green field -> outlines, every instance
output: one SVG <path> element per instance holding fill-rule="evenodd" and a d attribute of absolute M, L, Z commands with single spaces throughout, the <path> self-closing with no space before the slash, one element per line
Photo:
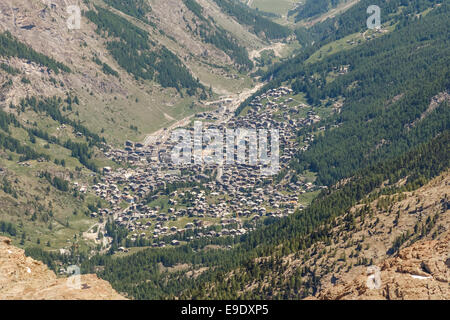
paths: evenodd
<path fill-rule="evenodd" d="M 262 11 L 273 13 L 280 15 L 287 15 L 288 11 L 293 8 L 293 7 L 297 1 L 291 0 L 251 0 L 249 1 L 243 1 L 249 3 L 250 3 L 250 7 L 261 10 Z"/>
<path fill-rule="evenodd" d="M 346 50 L 353 48 L 365 42 L 370 38 L 376 38 L 380 37 L 385 34 L 393 31 L 396 25 L 392 25 L 385 28 L 386 32 L 384 33 L 377 33 L 369 29 L 366 33 L 355 33 L 347 36 L 343 38 L 327 44 L 322 47 L 307 59 L 305 63 L 313 63 L 321 60 L 333 54 Z"/>

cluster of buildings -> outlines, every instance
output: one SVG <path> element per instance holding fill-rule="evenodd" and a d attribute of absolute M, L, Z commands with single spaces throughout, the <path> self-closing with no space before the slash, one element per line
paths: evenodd
<path fill-rule="evenodd" d="M 106 154 L 110 159 L 131 164 L 127 169 L 123 167 L 116 169 L 105 167 L 101 182 L 92 186 L 90 190 L 110 204 L 110 209 L 99 210 L 95 215 L 108 217 L 118 225 L 129 230 L 129 240 L 136 241 L 141 238 L 151 240 L 154 246 L 166 246 L 161 237 L 172 236 L 171 245 L 178 245 L 184 232 L 193 231 L 192 238 L 230 236 L 242 235 L 254 229 L 260 221 L 267 217 L 279 218 L 293 214 L 295 210 L 304 208 L 298 201 L 299 194 L 318 189 L 313 183 L 298 179 L 291 179 L 293 174 L 289 168 L 289 163 L 299 150 L 305 150 L 314 137 L 308 136 L 300 149 L 296 132 L 301 128 L 321 120 L 313 111 L 309 111 L 304 119 L 294 115 L 306 105 L 292 105 L 293 99 L 284 97 L 292 93 L 291 89 L 283 87 L 269 91 L 255 98 L 250 104 L 250 108 L 244 116 L 233 117 L 225 123 L 212 123 L 204 125 L 220 129 L 231 128 L 267 129 L 276 128 L 279 132 L 279 144 L 282 150 L 279 161 L 280 170 L 288 173 L 280 177 L 278 175 L 266 176 L 260 174 L 261 165 L 237 164 L 191 164 L 177 165 L 171 162 L 170 153 L 175 143 L 169 140 L 148 146 L 127 141 L 123 150 L 109 150 Z"/>

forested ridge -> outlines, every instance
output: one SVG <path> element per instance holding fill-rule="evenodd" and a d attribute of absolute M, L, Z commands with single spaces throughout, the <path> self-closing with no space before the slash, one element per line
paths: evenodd
<path fill-rule="evenodd" d="M 309 103 L 314 106 L 326 106 L 330 108 L 339 100 L 344 100 L 341 112 L 299 132 L 300 139 L 305 134 L 323 126 L 327 129 L 324 135 L 319 135 L 308 150 L 299 154 L 292 166 L 300 172 L 307 168 L 318 173 L 318 183 L 329 185 L 365 166 L 381 159 L 398 155 L 413 146 L 426 141 L 449 127 L 449 113 L 448 102 L 443 102 L 432 112 L 427 112 L 433 97 L 449 91 L 449 40 L 450 29 L 448 15 L 450 11 L 448 4 L 442 4 L 423 16 L 414 16 L 406 20 L 393 32 L 348 50 L 331 55 L 315 63 L 303 63 L 315 51 L 315 47 L 308 47 L 296 57 L 285 62 L 269 71 L 266 77 L 272 79 L 264 90 L 288 82 L 295 91 L 304 93 Z M 433 3 L 424 0 L 415 2 L 417 8 L 421 9 Z M 337 73 L 344 67 L 349 71 L 341 75 Z M 237 110 L 238 114 L 252 97 Z"/>
<path fill-rule="evenodd" d="M 242 46 L 225 30 L 216 24 L 212 18 L 203 16 L 203 8 L 194 0 L 183 0 L 184 5 L 198 18 L 197 22 L 197 26 L 195 30 L 191 30 L 202 39 L 205 43 L 210 43 L 227 54 L 236 64 L 239 69 L 248 70 L 254 66 L 249 58 L 247 50 Z M 129 3 L 123 0 L 107 0 L 106 3 L 118 10 L 143 21 L 156 28 L 156 26 L 153 22 L 145 17 L 151 10 L 151 6 L 145 0 L 136 1 Z M 266 24 L 273 24 L 273 26 L 267 26 L 267 28 L 273 28 L 277 31 L 281 26 L 274 24 L 268 19 L 262 17 L 254 11 L 252 17 L 255 19 L 264 19 Z M 122 23 L 111 18 L 109 24 L 117 24 L 123 28 L 126 22 Z M 126 68 L 126 70 L 136 75 L 137 69 Z M 92 14 L 87 14 L 91 21 L 93 17 L 97 22 L 99 19 L 92 16 Z M 151 73 L 144 76 L 138 75 L 143 78 L 151 78 Z M 156 57 L 150 57 L 148 64 L 152 65 L 151 59 L 159 59 Z M 98 12 L 98 15 L 107 15 L 110 13 Z M 116 52 L 116 56 L 120 57 L 123 53 Z M 172 76 L 168 74 L 166 75 L 169 79 Z M 237 4 L 235 4 L 230 7 L 234 8 Z M 111 44 L 111 49 L 115 46 Z M 122 47 L 121 51 L 126 50 Z M 262 24 L 259 28 L 263 28 Z M 152 46 L 156 45 L 152 42 Z M 98 11 L 98 7 L 95 9 Z M 174 86 L 173 84 L 168 86 Z"/>
<path fill-rule="evenodd" d="M 332 42 L 358 32 L 365 32 L 367 29 L 366 21 L 368 17 L 366 10 L 371 5 L 378 5 L 381 10 L 383 19 L 381 21 L 383 25 L 395 25 L 396 30 L 401 29 L 417 19 L 417 15 L 432 8 L 436 8 L 442 4 L 443 0 L 394 0 L 390 1 L 374 0 L 361 0 L 346 11 L 334 17 L 331 17 L 308 28 L 304 27 L 299 27 L 294 30 L 297 39 L 302 46 L 302 50 L 293 57 L 280 62 L 270 67 L 262 77 L 265 80 L 270 80 L 265 86 L 252 96 L 242 103 L 236 111 L 237 116 L 247 106 L 254 97 L 264 92 L 268 89 L 277 87 L 286 80 L 293 78 L 298 71 L 303 69 L 303 64 L 316 52 L 322 47 Z"/>
<path fill-rule="evenodd" d="M 308 168 L 318 173 L 320 183 L 328 185 L 350 174 L 355 170 L 374 161 L 399 154 L 449 128 L 450 118 L 450 110 L 448 102 L 444 102 L 422 120 L 417 122 L 429 107 L 434 96 L 450 90 L 450 73 L 448 68 L 450 61 L 450 46 L 449 39 L 450 29 L 448 6 L 439 8 L 425 17 L 412 22 L 406 27 L 347 52 L 338 53 L 323 61 L 282 75 L 283 79 L 292 79 L 292 88 L 298 92 L 305 92 L 309 103 L 318 105 L 327 100 L 332 102 L 344 97 L 344 105 L 340 113 L 312 127 L 311 130 L 324 125 L 328 128 L 338 123 L 338 128 L 326 131 L 325 135 L 318 137 L 308 151 L 299 154 L 299 171 Z M 335 67 L 349 66 L 349 72 L 331 80 L 327 78 Z"/>
<path fill-rule="evenodd" d="M 46 158 L 47 156 L 43 154 L 37 152 L 30 147 L 25 145 L 18 140 L 11 136 L 10 131 L 10 125 L 17 127 L 21 126 L 19 122 L 14 115 L 7 113 L 0 109 L 0 146 L 2 149 L 11 151 L 21 155 L 19 160 L 24 161 L 32 159 L 36 159 L 42 157 Z"/>
<path fill-rule="evenodd" d="M 19 113 L 31 110 L 39 114 L 43 114 L 58 122 L 58 123 L 71 126 L 75 132 L 80 134 L 86 139 L 87 143 L 74 141 L 69 139 L 64 141 L 33 125 L 24 125 L 20 123 L 14 115 L 0 110 L 0 146 L 4 149 L 20 154 L 20 161 L 42 158 L 48 160 L 50 157 L 46 154 L 35 151 L 35 149 L 12 137 L 10 133 L 10 125 L 24 129 L 28 134 L 30 141 L 34 144 L 37 137 L 42 139 L 52 144 L 56 144 L 71 150 L 71 156 L 77 159 L 90 170 L 97 172 L 98 168 L 92 160 L 93 146 L 101 147 L 106 141 L 97 134 L 92 132 L 84 126 L 78 121 L 72 120 L 61 112 L 61 107 L 66 106 L 70 111 L 72 108 L 72 103 L 77 103 L 78 99 L 68 96 L 64 101 L 60 98 L 54 97 L 41 100 L 35 97 L 22 99 L 18 105 L 11 104 L 10 108 L 18 110 Z"/>

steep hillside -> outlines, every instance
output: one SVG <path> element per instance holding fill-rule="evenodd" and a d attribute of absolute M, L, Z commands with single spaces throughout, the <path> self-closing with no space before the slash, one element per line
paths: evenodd
<path fill-rule="evenodd" d="M 78 283 L 65 277 L 59 278 L 41 262 L 25 256 L 23 250 L 17 248 L 11 245 L 11 240 L 4 237 L 0 237 L 0 299 L 3 300 L 124 300 L 125 298 L 112 289 L 110 285 L 104 280 L 98 279 L 96 275 L 82 275 Z"/>
<path fill-rule="evenodd" d="M 351 280 L 343 281 L 329 289 L 319 292 L 316 298 L 324 300 L 356 299 L 385 300 L 448 300 L 450 296 L 448 283 L 450 279 L 450 266 L 449 249 L 450 237 L 447 231 L 447 235 L 439 240 L 421 241 L 401 250 L 397 257 L 387 259 L 378 265 L 380 272 L 380 285 L 375 288 L 368 286 L 369 277 L 374 275 L 373 271 L 360 272 L 362 274 Z"/>
<path fill-rule="evenodd" d="M 227 280 L 223 285 L 217 280 L 213 281 L 194 293 L 209 297 L 227 297 L 289 299 L 301 298 L 318 292 L 322 286 L 327 287 L 339 280 L 339 274 L 350 276 L 360 274 L 361 270 L 396 253 L 398 249 L 409 245 L 420 239 L 445 239 L 448 235 L 449 222 L 448 193 L 449 176 L 447 171 L 424 187 L 416 190 L 427 179 L 415 170 L 423 171 L 416 166 L 422 153 L 427 147 L 418 153 L 414 151 L 392 162 L 380 164 L 349 180 L 345 184 L 327 192 L 325 197 L 319 197 L 305 210 L 298 212 L 296 216 L 249 235 L 248 243 L 256 244 L 257 257 L 247 259 L 237 269 L 216 276 Z M 429 146 L 446 158 L 442 152 L 448 153 L 448 132 Z M 402 194 L 407 190 L 414 191 L 418 199 Z M 414 165 L 405 158 L 412 157 L 418 160 Z M 350 207 L 346 207 L 345 203 L 351 203 L 351 199 L 359 199 Z M 377 202 L 382 211 L 372 210 L 370 204 L 376 207 Z M 398 171 L 394 169 L 397 165 L 406 166 Z M 395 198 L 405 200 L 397 204 Z M 408 213 L 400 209 L 404 204 Z M 408 174 L 408 167 L 415 171 Z M 441 160 L 433 161 L 432 167 Z M 251 251 L 247 251 L 247 256 L 251 256 Z M 391 201 L 386 201 L 386 194 Z M 421 299 L 427 299 L 426 295 Z"/>
<path fill-rule="evenodd" d="M 241 24 L 248 26 L 252 32 L 263 38 L 270 39 L 282 39 L 290 35 L 290 30 L 286 27 L 279 25 L 268 18 L 263 16 L 256 11 L 238 1 L 230 0 L 213 0 L 221 9 L 225 13 L 234 18 Z"/>
<path fill-rule="evenodd" d="M 165 33 L 173 37 L 179 45 L 183 46 L 185 53 L 185 58 L 191 60 L 191 56 L 214 57 L 217 59 L 211 59 L 211 63 L 230 64 L 232 61 L 242 68 L 252 68 L 245 48 L 239 43 L 237 39 L 233 39 L 214 19 L 207 10 L 194 0 L 188 1 L 176 1 L 164 4 L 156 1 L 153 5 L 155 16 L 160 17 L 158 22 Z"/>
<path fill-rule="evenodd" d="M 96 34 L 96 26 L 83 17 L 80 30 L 69 30 L 66 25 L 67 12 L 64 2 L 55 1 L 53 6 L 47 6 L 41 1 L 33 1 L 14 2 L 5 0 L 1 5 L 1 31 L 9 31 L 18 41 L 44 55 L 62 63 L 70 68 L 70 72 L 53 72 L 41 67 L 39 62 L 28 58 L 10 57 L 6 62 L 21 72 L 15 76 L 11 77 L 2 72 L 4 81 L 12 80 L 12 85 L 2 88 L 3 106 L 9 106 L 10 102 L 17 105 L 21 98 L 28 96 L 63 96 L 68 92 L 78 96 L 81 105 L 74 110 L 79 116 L 71 115 L 99 133 L 103 128 L 109 141 L 116 142 L 119 137 L 136 137 L 137 131 L 130 129 L 131 122 L 144 132 L 155 130 L 166 121 L 163 113 L 148 101 L 159 101 L 159 104 L 169 103 L 175 105 L 184 102 L 172 89 L 163 90 L 152 84 L 146 88 L 120 67 L 118 63 L 106 49 L 106 41 Z M 20 82 L 25 73 L 29 82 Z M 172 107 L 165 112 L 175 114 Z M 131 104 L 131 108 L 122 108 L 126 104 Z M 87 11 L 87 7 L 83 5 L 82 10 Z"/>
<path fill-rule="evenodd" d="M 216 92 L 223 94 L 235 93 L 252 84 L 249 77 L 237 70 L 252 68 L 247 51 L 261 48 L 265 43 L 239 23 L 225 14 L 212 2 L 203 2 L 175 0 L 168 6 L 159 1 L 143 1 L 140 5 L 126 6 L 120 1 L 85 1 L 80 6 L 82 13 L 80 30 L 70 30 L 67 26 L 68 15 L 65 1 L 57 0 L 49 3 L 40 0 L 24 1 L 7 0 L 0 3 L 0 33 L 9 32 L 15 42 L 44 56 L 40 58 L 30 58 L 30 54 L 17 53 L 4 55 L 1 62 L 10 69 L 10 73 L 1 68 L 2 85 L 0 96 L 3 108 L 16 103 L 26 96 L 62 96 L 69 92 L 79 97 L 80 105 L 75 108 L 76 116 L 89 128 L 97 133 L 102 132 L 109 142 L 122 144 L 125 139 L 140 140 L 147 134 L 203 109 L 199 104 Z M 139 57 L 136 50 L 144 50 L 146 54 Z M 54 68 L 58 63 L 65 68 Z"/>
<path fill-rule="evenodd" d="M 106 148 L 104 140 L 77 122 L 65 116 L 63 112 L 71 109 L 77 99 L 67 95 L 65 101 L 58 99 L 49 99 L 39 100 L 34 98 L 24 99 L 17 105 L 9 105 L 20 117 L 0 110 L 0 221 L 14 224 L 14 232 L 6 232 L 10 236 L 20 240 L 20 245 L 40 244 L 58 248 L 64 247 L 70 238 L 77 243 L 79 234 L 94 223 L 88 214 L 104 205 L 97 196 L 86 193 L 87 185 L 96 179 L 100 167 L 113 164 L 102 154 L 101 149 Z"/>
<path fill-rule="evenodd" d="M 298 260 L 293 255 L 285 258 L 285 262 L 290 266 L 286 272 L 286 279 L 297 270 L 312 270 L 319 281 L 318 288 L 318 297 L 326 299 L 336 299 L 340 294 L 344 298 L 358 298 L 416 299 L 437 299 L 448 298 L 448 283 L 450 275 L 444 265 L 449 253 L 448 245 L 450 220 L 448 204 L 448 190 L 450 183 L 450 175 L 447 171 L 420 188 L 411 192 L 394 193 L 376 198 L 372 197 L 351 209 L 343 216 L 336 221 L 337 227 L 329 231 L 334 235 L 331 243 L 320 242 L 308 249 L 304 254 L 307 258 Z M 383 287 L 373 293 L 366 285 L 368 267 L 373 265 L 379 266 L 382 272 L 381 276 Z M 362 292 L 348 290 L 349 286 L 361 282 L 361 274 L 366 276 Z M 433 284 L 427 283 L 428 292 L 421 292 L 421 277 L 429 277 Z M 400 187 L 405 181 L 401 181 L 395 186 Z M 414 283 L 407 281 L 409 277 Z"/>
<path fill-rule="evenodd" d="M 312 145 L 307 151 L 298 153 L 298 162 L 293 164 L 299 172 L 308 169 L 318 173 L 318 179 L 321 184 L 330 185 L 371 163 L 400 153 L 415 145 L 424 141 L 448 128 L 449 111 L 447 99 L 440 99 L 437 108 L 429 108 L 439 96 L 445 97 L 449 87 L 448 67 L 449 47 L 448 42 L 449 26 L 447 17 L 450 10 L 448 4 L 436 5 L 426 1 L 421 9 L 431 9 L 426 16 L 414 15 L 400 16 L 394 20 L 401 21 L 395 31 L 373 38 L 369 41 L 323 58 L 318 61 L 305 61 L 313 55 L 317 48 L 312 47 L 296 57 L 275 67 L 265 76 L 273 81 L 267 86 L 276 86 L 282 84 L 291 84 L 295 92 L 305 95 L 307 102 L 317 107 L 327 107 L 333 115 L 298 134 L 302 140 L 310 133 L 325 127 L 325 134 L 317 136 Z"/>

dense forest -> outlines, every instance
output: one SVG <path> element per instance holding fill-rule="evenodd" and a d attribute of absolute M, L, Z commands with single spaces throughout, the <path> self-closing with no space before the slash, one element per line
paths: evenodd
<path fill-rule="evenodd" d="M 330 130 L 316 140 L 307 152 L 299 154 L 299 171 L 308 168 L 319 173 L 319 182 L 328 185 L 350 174 L 355 170 L 374 161 L 401 153 L 409 148 L 422 142 L 449 128 L 450 120 L 450 109 L 445 102 L 433 109 L 430 105 L 432 98 L 450 90 L 450 76 L 449 67 L 450 59 L 448 7 L 441 7 L 424 18 L 411 21 L 407 27 L 358 47 L 351 51 L 338 53 L 316 64 L 307 66 L 285 77 L 292 79 L 292 88 L 298 92 L 305 92 L 309 103 L 319 106 L 324 100 L 333 101 L 343 97 L 345 102 L 341 112 L 330 119 L 324 121 L 310 129 L 325 125 L 329 127 L 338 124 L 338 128 Z M 342 66 L 349 66 L 349 72 L 332 79 L 327 79 L 334 69 Z"/>
<path fill-rule="evenodd" d="M 415 16 L 398 25 L 396 31 L 362 44 L 351 49 L 334 54 L 314 63 L 303 63 L 316 50 L 315 46 L 307 48 L 296 57 L 280 64 L 267 73 L 266 79 L 273 79 L 263 90 L 285 83 L 290 83 L 295 91 L 305 93 L 308 103 L 314 106 L 332 106 L 339 100 L 345 100 L 340 113 L 300 132 L 300 138 L 309 131 L 313 131 L 322 126 L 328 128 L 323 136 L 318 136 L 307 152 L 300 153 L 292 165 L 300 172 L 307 168 L 318 173 L 318 182 L 325 185 L 330 185 L 342 178 L 350 175 L 358 169 L 384 158 L 397 155 L 422 142 L 426 141 L 449 126 L 449 107 L 445 102 L 435 107 L 430 107 L 432 98 L 449 91 L 449 25 L 448 15 L 450 11 L 448 4 L 443 4 L 424 16 Z M 432 1 L 413 1 L 417 5 L 412 7 L 420 10 L 433 5 Z M 345 67 L 349 71 L 339 74 L 339 70 Z M 238 114 L 252 97 L 237 110 Z"/>

